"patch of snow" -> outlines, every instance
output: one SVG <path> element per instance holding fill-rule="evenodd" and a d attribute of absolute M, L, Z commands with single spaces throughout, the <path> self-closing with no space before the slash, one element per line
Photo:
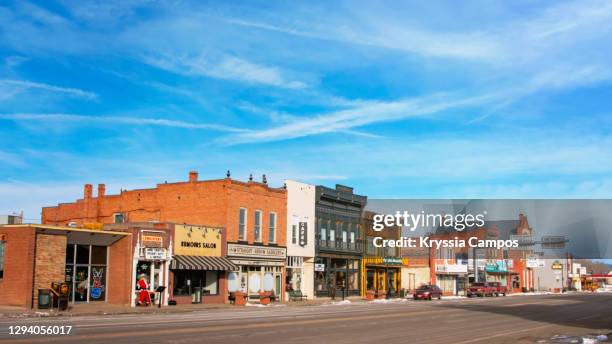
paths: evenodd
<path fill-rule="evenodd" d="M 468 297 L 465 296 L 442 296 L 442 300 L 449 300 L 460 299 L 464 299 Z"/>
<path fill-rule="evenodd" d="M 245 306 L 256 307 L 268 307 L 268 305 L 263 305 L 259 303 L 250 303 L 248 301 L 245 305 Z"/>
<path fill-rule="evenodd" d="M 409 300 L 402 298 L 397 298 L 395 299 L 376 299 L 369 302 L 370 303 L 379 303 L 383 304 L 394 303 L 402 302 L 406 302 Z"/>
<path fill-rule="evenodd" d="M 323 305 L 339 305 L 339 306 L 343 305 L 347 305 L 351 304 L 351 301 L 349 300 L 345 300 L 341 301 L 333 301 L 329 303 Z"/>

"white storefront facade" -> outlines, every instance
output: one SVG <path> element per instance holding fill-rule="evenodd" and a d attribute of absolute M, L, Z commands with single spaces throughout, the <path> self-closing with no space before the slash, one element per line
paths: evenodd
<path fill-rule="evenodd" d="M 314 299 L 314 283 L 313 279 L 314 273 L 315 239 L 315 186 L 290 180 L 286 180 L 288 198 L 287 203 L 287 245 L 286 284 L 287 301 L 289 292 L 295 292 L 300 291 L 307 299 Z"/>

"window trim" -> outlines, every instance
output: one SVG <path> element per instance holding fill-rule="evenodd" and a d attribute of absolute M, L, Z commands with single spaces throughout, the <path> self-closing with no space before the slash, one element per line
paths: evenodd
<path fill-rule="evenodd" d="M 126 222 L 126 218 L 125 214 L 121 212 L 116 212 L 118 213 L 113 213 L 113 223 L 116 224 L 122 224 Z M 121 222 L 117 222 L 117 217 L 120 216 L 121 216 Z"/>
<path fill-rule="evenodd" d="M 262 227 L 263 219 L 262 220 L 263 211 L 259 209 L 255 209 L 253 214 L 254 218 L 254 242 L 256 242 L 261 243 L 263 239 L 262 231 Z M 257 223 L 257 214 L 259 214 L 259 226 Z M 257 233 L 257 232 L 259 232 L 259 238 Z M 257 227 L 259 227 L 259 230 L 257 230 Z"/>
<path fill-rule="evenodd" d="M 268 243 L 276 243 L 277 241 L 276 231 L 278 226 L 278 216 L 276 212 L 269 212 L 268 225 Z M 274 227 L 272 227 L 271 222 L 272 217 L 274 217 Z"/>
<path fill-rule="evenodd" d="M 246 241 L 248 237 L 248 209 L 244 207 L 240 207 L 239 210 L 239 215 L 238 236 L 238 240 L 242 241 Z M 239 222 L 241 221 L 240 214 L 243 209 L 244 211 L 244 223 L 242 224 Z M 241 237 L 241 226 L 242 226 L 244 233 Z"/>

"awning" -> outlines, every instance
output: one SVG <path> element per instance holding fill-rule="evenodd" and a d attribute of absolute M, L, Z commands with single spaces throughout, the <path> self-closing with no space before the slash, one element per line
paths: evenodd
<path fill-rule="evenodd" d="M 170 269 L 179 270 L 210 270 L 231 271 L 235 271 L 239 270 L 237 266 L 228 259 L 224 257 L 204 256 L 194 256 L 174 255 L 170 265 Z"/>

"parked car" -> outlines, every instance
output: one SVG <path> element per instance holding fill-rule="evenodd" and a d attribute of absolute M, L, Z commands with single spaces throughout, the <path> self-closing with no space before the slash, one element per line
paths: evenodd
<path fill-rule="evenodd" d="M 480 282 L 476 282 L 478 283 L 474 283 L 468 288 L 467 292 L 467 296 L 469 297 L 476 296 L 480 297 L 487 296 L 493 296 L 496 292 L 494 287 L 493 287 L 488 283 Z"/>
<path fill-rule="evenodd" d="M 508 292 L 508 287 L 499 282 L 489 282 L 488 284 L 492 287 L 494 288 L 495 296 L 503 295 L 505 297 Z"/>
<path fill-rule="evenodd" d="M 442 295 L 442 290 L 436 285 L 423 285 L 416 290 L 413 296 L 414 300 L 424 299 L 431 300 L 434 298 L 436 298 L 440 300 Z"/>

